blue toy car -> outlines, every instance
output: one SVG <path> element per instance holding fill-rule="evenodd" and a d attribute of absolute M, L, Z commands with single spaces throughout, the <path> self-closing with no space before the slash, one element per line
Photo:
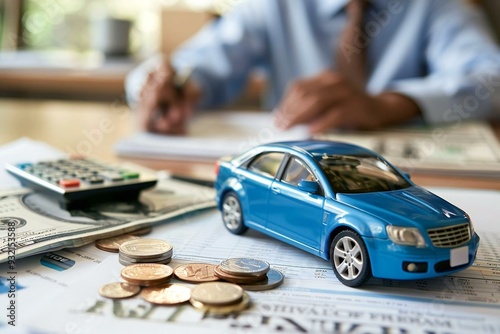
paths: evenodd
<path fill-rule="evenodd" d="M 410 178 L 373 151 L 351 144 L 327 141 L 296 141 L 261 145 L 235 157 L 222 158 L 217 164 L 216 198 L 226 229 L 235 234 L 243 234 L 249 227 L 330 261 L 337 278 L 346 286 L 359 286 L 372 276 L 391 279 L 424 279 L 452 273 L 467 268 L 473 263 L 479 244 L 479 237 L 474 231 L 471 220 L 465 212 L 430 192 L 414 184 Z"/>

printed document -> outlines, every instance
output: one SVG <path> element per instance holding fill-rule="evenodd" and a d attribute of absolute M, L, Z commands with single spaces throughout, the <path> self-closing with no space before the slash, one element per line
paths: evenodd
<path fill-rule="evenodd" d="M 249 257 L 263 259 L 285 274 L 285 283 L 277 289 L 259 292 L 249 292 L 252 303 L 248 310 L 226 316 L 215 316 L 203 313 L 186 304 L 178 306 L 156 306 L 145 301 L 139 296 L 122 300 L 112 300 L 101 297 L 97 290 L 104 284 L 121 280 L 118 255 L 108 253 L 102 263 L 90 266 L 86 272 L 80 272 L 81 280 L 72 280 L 57 295 L 42 289 L 38 297 L 51 308 L 41 309 L 36 316 L 20 317 L 22 325 L 31 330 L 43 332 L 99 333 L 139 331 L 143 332 L 202 333 L 401 333 L 443 334 L 464 333 L 500 333 L 500 257 L 500 225 L 496 221 L 500 214 L 500 193 L 496 191 L 457 190 L 436 188 L 431 190 L 469 213 L 481 238 L 477 260 L 473 266 L 456 274 L 427 280 L 403 281 L 372 279 L 362 288 L 348 288 L 337 281 L 328 262 L 266 236 L 251 230 L 242 236 L 233 235 L 225 230 L 218 211 L 211 210 L 156 226 L 149 237 L 164 239 L 172 244 L 174 255 L 171 266 L 192 262 L 218 263 L 224 259 L 234 257 Z M 35 269 L 24 268 L 18 271 L 19 281 L 30 282 L 30 272 L 38 270 L 41 254 L 22 261 L 31 261 Z M 80 253 L 104 253 L 89 245 L 75 250 Z M 77 258 L 72 254 L 60 250 L 54 253 L 70 258 Z M 28 308 L 32 301 L 20 299 L 20 307 Z M 28 294 L 30 287 L 27 283 L 26 291 L 20 290 L 19 295 Z M 191 285 L 172 279 L 173 282 Z"/>

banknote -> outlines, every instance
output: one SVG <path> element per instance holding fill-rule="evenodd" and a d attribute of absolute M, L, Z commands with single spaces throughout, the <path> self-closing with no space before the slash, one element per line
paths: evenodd
<path fill-rule="evenodd" d="M 177 217 L 196 211 L 215 207 L 213 187 L 192 183 L 168 177 L 164 177 L 159 181 L 158 185 L 150 190 L 143 191 L 137 200 L 123 201 L 108 201 L 91 205 L 87 207 L 73 210 L 68 210 L 61 208 L 57 200 L 42 193 L 36 192 L 21 188 L 17 189 L 0 191 L 0 263 L 10 261 L 35 254 L 51 251 L 67 247 L 76 247 L 87 244 L 96 240 L 133 231 L 144 227 L 162 223 L 172 218 Z"/>

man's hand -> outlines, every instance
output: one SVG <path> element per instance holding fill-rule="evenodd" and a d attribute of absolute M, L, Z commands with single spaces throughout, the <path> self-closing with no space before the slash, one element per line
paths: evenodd
<path fill-rule="evenodd" d="M 289 88 L 278 108 L 276 116 L 277 126 L 286 129 L 299 124 L 308 124 L 311 133 L 319 133 L 331 129 L 370 130 L 400 123 L 408 120 L 420 114 L 420 110 L 417 104 L 410 98 L 400 94 L 388 92 L 373 96 L 369 95 L 353 85 L 346 79 L 332 71 L 325 71 L 314 77 L 294 82 Z"/>
<path fill-rule="evenodd" d="M 156 71 L 149 73 L 140 94 L 139 112 L 143 128 L 148 131 L 158 133 L 179 135 L 184 134 L 186 130 L 187 122 L 191 116 L 195 105 L 201 94 L 200 90 L 190 82 L 182 84 L 176 83 L 176 74 L 174 70 L 168 63 L 163 63 Z"/>

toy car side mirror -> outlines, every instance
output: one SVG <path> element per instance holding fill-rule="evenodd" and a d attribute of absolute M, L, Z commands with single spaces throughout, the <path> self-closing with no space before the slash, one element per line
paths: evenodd
<path fill-rule="evenodd" d="M 403 176 L 408 179 L 411 179 L 411 175 L 409 173 L 403 172 Z"/>
<path fill-rule="evenodd" d="M 303 191 L 310 193 L 317 193 L 319 189 L 319 185 L 317 181 L 313 181 L 301 180 L 298 185 L 298 188 Z"/>

